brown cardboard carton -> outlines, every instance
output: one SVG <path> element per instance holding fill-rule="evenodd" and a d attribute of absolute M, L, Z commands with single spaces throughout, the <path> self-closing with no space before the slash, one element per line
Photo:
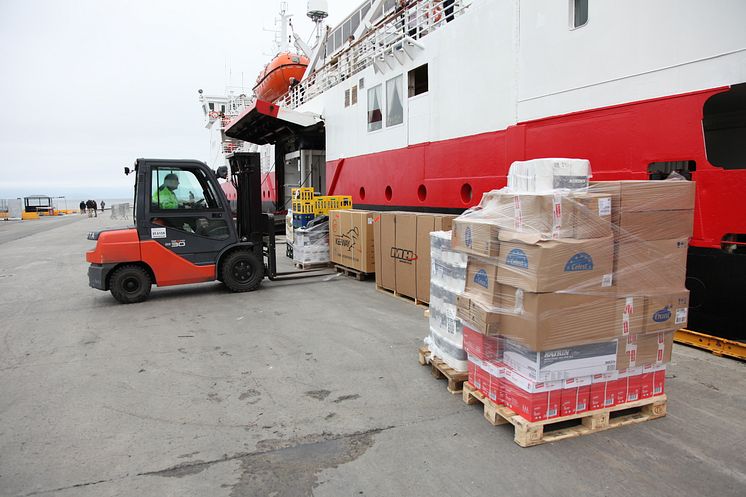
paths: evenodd
<path fill-rule="evenodd" d="M 396 269 L 395 260 L 390 257 L 392 247 L 395 247 L 396 234 L 395 227 L 396 213 L 392 212 L 381 212 L 375 227 L 375 249 L 376 271 L 376 282 L 377 286 L 394 291 L 396 288 L 396 277 L 395 273 Z"/>
<path fill-rule="evenodd" d="M 453 221 L 452 242 L 452 246 L 453 250 L 475 255 L 480 255 L 488 257 L 497 257 L 499 248 L 498 235 L 499 230 L 498 226 L 486 220 L 463 218 L 458 218 Z"/>
<path fill-rule="evenodd" d="M 567 293 L 534 293 L 499 284 L 492 304 L 483 303 L 484 295 L 466 292 L 458 298 L 458 316 L 473 325 L 474 329 L 488 335 L 502 335 L 518 342 L 535 351 L 542 351 L 577 345 L 611 340 L 631 334 L 640 334 L 643 329 L 644 297 L 617 298 L 612 296 L 571 294 Z"/>
<path fill-rule="evenodd" d="M 645 297 L 644 332 L 648 333 L 664 331 L 674 331 L 686 327 L 688 318 L 689 296 L 689 290 L 682 290 L 678 292 L 650 295 Z"/>
<path fill-rule="evenodd" d="M 666 364 L 670 362 L 673 348 L 673 339 L 674 331 L 646 334 L 641 334 L 631 335 L 625 338 L 619 339 L 617 351 L 617 370 L 620 370 L 632 367 Z"/>
<path fill-rule="evenodd" d="M 501 230 L 505 230 L 523 233 L 537 234 L 546 239 L 563 238 L 572 238 L 574 234 L 574 212 L 575 202 L 573 198 L 567 195 L 560 194 L 518 193 L 509 193 L 501 191 L 494 191 L 485 193 L 481 204 L 485 218 L 494 224 Z"/>
<path fill-rule="evenodd" d="M 497 306 L 501 305 L 503 298 L 500 292 L 500 285 L 497 279 L 498 266 L 493 260 L 472 256 L 468 256 L 467 261 L 467 270 L 465 286 L 465 292 L 473 296 L 474 299 L 489 306 Z"/>
<path fill-rule="evenodd" d="M 679 238 L 691 238 L 693 231 L 694 210 L 662 210 L 660 211 L 630 211 L 621 213 L 618 225 L 618 241 L 659 240 Z"/>
<path fill-rule="evenodd" d="M 376 237 L 375 248 L 375 257 L 377 265 L 376 278 L 377 285 L 424 302 L 429 302 L 430 276 L 430 232 L 450 229 L 452 220 L 456 216 L 437 214 L 421 214 L 405 212 L 386 212 L 381 214 L 375 228 Z"/>
<path fill-rule="evenodd" d="M 611 236 L 613 234 L 612 225 L 612 220 L 613 204 L 611 195 L 598 193 L 575 192 L 571 197 L 573 204 L 573 233 L 572 237 L 577 239 L 600 238 Z"/>
<path fill-rule="evenodd" d="M 417 292 L 417 283 L 416 262 L 420 252 L 425 248 L 417 246 L 417 215 L 413 213 L 397 213 L 395 223 L 395 245 L 391 247 L 389 255 L 395 262 L 396 291 L 401 294 L 414 298 L 416 298 Z"/>
<path fill-rule="evenodd" d="M 532 292 L 551 292 L 565 290 L 573 290 L 577 292 L 593 292 L 610 287 L 612 283 L 613 263 L 613 237 L 608 237 L 583 240 L 573 239 L 563 239 L 547 241 L 538 241 L 515 233 L 500 232 L 499 256 L 495 259 L 498 269 L 497 278 L 498 282 Z"/>
<path fill-rule="evenodd" d="M 335 263 L 363 272 L 370 273 L 375 272 L 373 220 L 377 213 L 371 211 L 355 210 L 333 210 L 329 212 L 330 224 L 330 260 Z"/>
<path fill-rule="evenodd" d="M 430 303 L 430 274 L 431 270 L 430 241 L 430 233 L 434 231 L 449 231 L 452 227 L 453 216 L 437 215 L 428 215 L 422 214 L 417 216 L 417 239 L 418 255 L 416 261 L 417 285 L 417 300 Z M 424 251 L 422 247 L 429 247 Z"/>
<path fill-rule="evenodd" d="M 465 293 L 457 297 L 457 314 L 459 318 L 470 325 L 474 330 L 486 335 L 495 336 L 500 333 L 500 313 L 490 312 L 486 307 L 475 300 Z"/>
<path fill-rule="evenodd" d="M 617 243 L 615 249 L 615 261 L 614 284 L 619 294 L 633 294 L 642 295 L 654 293 L 678 292 L 684 286 L 686 275 L 686 262 L 688 247 L 688 238 L 680 239 L 654 240 L 623 242 Z"/>
<path fill-rule="evenodd" d="M 618 202 L 619 207 L 618 212 L 633 212 L 671 210 L 694 210 L 695 183 L 690 181 L 666 180 L 662 181 L 648 180 L 625 180 L 623 181 L 607 181 L 591 182 L 589 191 L 595 193 L 607 193 L 619 196 L 613 200 L 613 204 Z"/>

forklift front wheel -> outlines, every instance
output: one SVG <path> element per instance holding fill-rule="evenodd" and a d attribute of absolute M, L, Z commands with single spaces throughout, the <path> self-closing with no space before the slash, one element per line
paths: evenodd
<path fill-rule="evenodd" d="M 264 277 L 264 268 L 263 261 L 257 257 L 254 253 L 244 250 L 240 250 L 230 254 L 222 261 L 221 266 L 222 281 L 232 292 L 246 292 L 256 290 L 261 283 Z"/>
<path fill-rule="evenodd" d="M 147 299 L 150 293 L 152 284 L 150 274 L 143 267 L 135 265 L 126 265 L 118 268 L 113 272 L 110 278 L 109 283 L 111 293 L 118 302 L 125 304 L 139 303 Z"/>

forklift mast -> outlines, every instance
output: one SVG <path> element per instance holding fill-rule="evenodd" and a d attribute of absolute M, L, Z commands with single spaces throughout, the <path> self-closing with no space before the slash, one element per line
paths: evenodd
<path fill-rule="evenodd" d="M 262 242 L 263 234 L 267 232 L 267 216 L 262 213 L 261 186 L 261 174 L 260 153 L 236 152 L 228 156 L 228 161 L 230 165 L 232 176 L 231 180 L 237 192 L 237 224 L 239 239 L 259 244 Z"/>

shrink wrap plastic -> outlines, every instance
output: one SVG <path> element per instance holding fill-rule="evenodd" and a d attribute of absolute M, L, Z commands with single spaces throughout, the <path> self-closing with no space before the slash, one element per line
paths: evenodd
<path fill-rule="evenodd" d="M 692 233 L 695 184 L 675 174 L 663 181 L 613 181 L 593 182 L 576 189 L 591 175 L 588 162 L 569 159 L 547 159 L 513 164 L 508 187 L 485 193 L 479 205 L 454 220 L 452 249 L 467 255 L 465 286 L 457 298 L 457 316 L 484 335 L 498 335 L 537 352 L 616 340 L 621 343 L 638 334 L 667 333 L 686 326 L 689 295 L 684 287 L 688 241 Z M 548 175 L 565 178 L 551 182 L 573 188 L 545 188 L 550 182 Z M 537 178 L 532 184 L 526 177 Z"/>
<path fill-rule="evenodd" d="M 464 254 L 456 252 L 451 249 L 451 232 L 438 231 L 430 233 L 430 253 L 431 259 L 429 336 L 424 339 L 433 355 L 441 359 L 452 368 L 459 371 L 467 371 L 467 357 L 463 347 L 463 325 L 457 314 L 457 303 L 458 295 L 464 291 L 467 259 Z"/>
<path fill-rule="evenodd" d="M 293 258 L 294 262 L 306 264 L 323 264 L 329 262 L 329 224 L 328 219 L 304 228 L 298 228 L 294 229 L 293 244 Z"/>

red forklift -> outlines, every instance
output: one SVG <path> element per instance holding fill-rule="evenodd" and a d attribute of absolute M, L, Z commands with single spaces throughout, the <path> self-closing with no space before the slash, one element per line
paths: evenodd
<path fill-rule="evenodd" d="M 125 174 L 135 174 L 134 227 L 121 229 L 109 229 L 88 234 L 88 239 L 96 241 L 96 247 L 87 253 L 89 283 L 91 287 L 110 292 L 117 301 L 126 304 L 142 302 L 148 298 L 153 284 L 162 287 L 220 280 L 232 292 L 248 292 L 258 289 L 265 277 L 271 280 L 295 279 L 329 274 L 322 269 L 277 273 L 274 215 L 262 212 L 260 157 L 258 153 L 234 153 L 228 157 L 232 182 L 237 191 L 236 220 L 215 172 L 200 161 L 184 160 L 138 159 L 132 169 L 125 167 Z"/>

